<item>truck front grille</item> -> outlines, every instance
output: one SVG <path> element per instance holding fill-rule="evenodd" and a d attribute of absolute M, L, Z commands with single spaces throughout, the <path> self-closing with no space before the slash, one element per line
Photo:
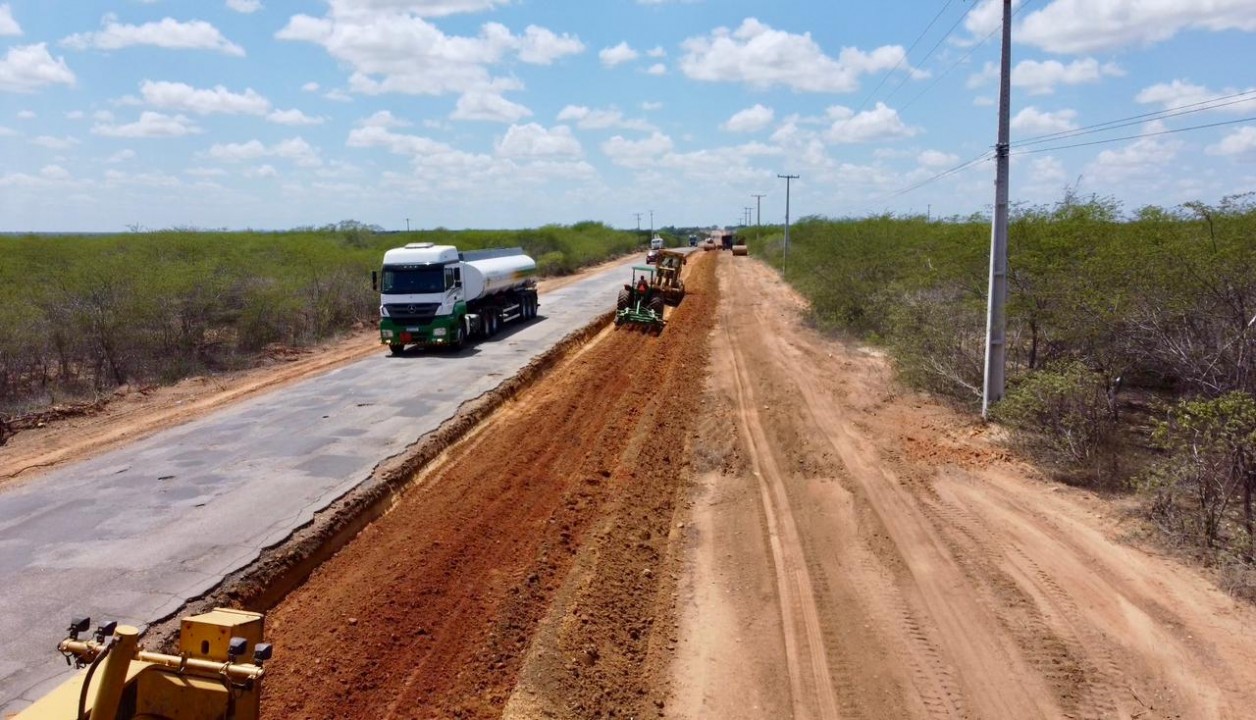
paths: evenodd
<path fill-rule="evenodd" d="M 430 321 L 435 315 L 440 306 L 440 303 L 395 303 L 397 304 L 385 304 L 389 317 L 395 322 L 403 324 Z"/>

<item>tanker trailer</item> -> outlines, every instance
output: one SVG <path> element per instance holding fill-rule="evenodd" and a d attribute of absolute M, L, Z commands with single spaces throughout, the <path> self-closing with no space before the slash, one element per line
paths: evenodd
<path fill-rule="evenodd" d="M 393 354 L 401 354 L 407 345 L 460 348 L 468 339 L 492 337 L 505 323 L 536 318 L 539 303 L 535 283 L 536 263 L 519 248 L 509 248 L 460 252 L 453 246 L 428 243 L 410 243 L 403 247 L 391 249 L 385 253 L 381 272 L 372 274 L 372 285 L 380 291 L 380 342 L 388 345 Z"/>

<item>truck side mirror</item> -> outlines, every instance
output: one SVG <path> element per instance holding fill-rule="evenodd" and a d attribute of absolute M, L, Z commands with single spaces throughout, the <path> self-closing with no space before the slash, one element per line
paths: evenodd
<path fill-rule="evenodd" d="M 378 286 L 378 275 L 377 271 L 371 271 L 371 286 L 372 290 L 376 290 Z"/>

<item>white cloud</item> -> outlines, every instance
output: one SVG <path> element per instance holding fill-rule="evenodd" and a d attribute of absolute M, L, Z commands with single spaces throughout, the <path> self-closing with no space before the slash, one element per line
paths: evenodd
<path fill-rule="evenodd" d="M 259 10 L 263 7 L 260 0 L 226 0 L 226 6 L 230 9 L 237 12 L 245 14 L 250 14 Z"/>
<path fill-rule="evenodd" d="M 63 150 L 68 149 L 80 143 L 80 141 L 72 137 L 59 138 L 46 135 L 41 135 L 32 139 L 31 143 L 48 149 L 57 150 Z"/>
<path fill-rule="evenodd" d="M 548 130 L 535 122 L 524 125 L 512 125 L 501 140 L 496 143 L 497 154 L 504 157 L 580 157 L 583 153 L 583 149 L 568 127 L 560 125 Z"/>
<path fill-rule="evenodd" d="M 229 114 L 263 115 L 270 111 L 271 105 L 267 99 L 249 87 L 242 93 L 233 93 L 220 84 L 211 89 L 198 89 L 183 83 L 144 80 L 139 88 L 144 102 L 159 108 L 191 112 L 202 115 L 218 113 Z"/>
<path fill-rule="evenodd" d="M 266 117 L 267 121 L 278 124 L 291 126 L 308 125 L 319 125 L 325 123 L 325 118 L 308 116 L 299 109 L 289 109 L 287 110 L 275 110 L 269 113 Z"/>
<path fill-rule="evenodd" d="M 192 167 L 185 170 L 184 173 L 196 177 L 220 177 L 228 175 L 227 171 L 221 168 Z"/>
<path fill-rule="evenodd" d="M 1016 32 L 1017 40 L 1056 53 L 1078 53 L 1115 49 L 1132 45 L 1146 46 L 1169 39 L 1182 30 L 1197 29 L 1217 32 L 1227 30 L 1256 31 L 1256 4 L 1251 0 L 1161 0 L 1138 2 L 1127 0 L 1056 0 L 1026 16 Z"/>
<path fill-rule="evenodd" d="M 519 42 L 519 59 L 526 63 L 544 65 L 550 65 L 555 59 L 568 55 L 580 53 L 585 49 L 584 44 L 577 38 L 564 34 L 560 37 L 548 29 L 529 24 Z"/>
<path fill-rule="evenodd" d="M 639 58 L 639 53 L 630 47 L 627 42 L 621 42 L 617 46 L 605 48 L 599 52 L 599 58 L 603 65 L 607 67 L 613 67 Z"/>
<path fill-rule="evenodd" d="M 140 25 L 127 25 L 119 23 L 113 15 L 106 15 L 102 20 L 103 29 L 98 32 L 80 33 L 66 37 L 60 42 L 64 46 L 80 50 L 89 49 L 112 50 L 141 45 L 154 46 L 169 49 L 194 49 L 211 50 L 234 56 L 245 56 L 245 49 L 227 40 L 212 24 L 198 20 L 180 22 L 168 17 L 161 20 Z"/>
<path fill-rule="evenodd" d="M 165 137 L 179 137 L 204 132 L 201 128 L 184 115 L 172 116 L 146 110 L 135 123 L 116 125 L 106 121 L 99 122 L 91 128 L 93 134 L 109 137 L 127 137 L 142 138 Z"/>
<path fill-rule="evenodd" d="M 649 75 L 659 76 L 667 74 L 667 68 L 665 64 L 661 63 L 656 63 L 649 66 L 646 71 Z"/>
<path fill-rule="evenodd" d="M 111 164 L 124 162 L 136 158 L 136 153 L 132 150 L 128 149 L 124 149 L 114 153 L 107 158 L 106 162 Z"/>
<path fill-rule="evenodd" d="M 903 123 L 896 110 L 890 108 L 881 102 L 877 102 L 875 108 L 855 114 L 848 108 L 838 106 L 830 107 L 827 112 L 829 118 L 834 121 L 824 135 L 825 140 L 832 143 L 861 143 L 885 139 L 914 136 L 919 130 Z"/>
<path fill-rule="evenodd" d="M 1101 185 L 1120 182 L 1158 171 L 1176 159 L 1183 145 L 1180 140 L 1167 139 L 1163 136 L 1141 137 L 1120 149 L 1102 151 L 1087 168 L 1084 174 Z M 1143 133 L 1153 133 L 1162 131 L 1167 128 L 1161 121 L 1147 122 L 1143 127 Z"/>
<path fill-rule="evenodd" d="M 0 36 L 19 36 L 23 34 L 20 26 L 13 17 L 9 3 L 0 4 Z"/>
<path fill-rule="evenodd" d="M 645 131 L 652 131 L 656 128 L 651 124 L 643 120 L 625 118 L 622 112 L 616 108 L 602 109 L 593 109 L 583 106 L 568 106 L 563 108 L 556 117 L 559 122 L 575 121 L 578 128 L 584 130 L 612 128 Z"/>
<path fill-rule="evenodd" d="M 314 92 L 318 91 L 320 87 L 319 83 L 312 81 L 304 83 L 301 87 L 301 89 L 306 92 Z"/>
<path fill-rule="evenodd" d="M 357 124 L 368 127 L 380 127 L 384 128 L 395 127 L 402 127 L 411 126 L 410 122 L 400 118 L 395 117 L 390 111 L 385 110 L 381 110 L 362 120 Z"/>
<path fill-rule="evenodd" d="M 757 88 L 766 88 L 778 85 L 805 92 L 849 92 L 857 89 L 859 75 L 893 69 L 906 57 L 901 46 L 884 46 L 867 53 L 854 48 L 843 48 L 836 60 L 827 56 L 808 34 L 797 35 L 773 29 L 753 18 L 747 18 L 735 31 L 719 28 L 706 37 L 689 38 L 681 44 L 686 53 L 679 61 L 681 70 L 691 79 L 719 82 L 742 82 Z M 903 61 L 903 68 L 910 71 L 910 67 Z"/>
<path fill-rule="evenodd" d="M 651 58 L 661 58 L 666 57 L 667 53 L 665 49 L 660 46 L 657 46 L 646 52 L 646 55 Z"/>
<path fill-rule="evenodd" d="M 425 17 L 442 17 L 456 14 L 481 12 L 493 9 L 497 6 L 510 4 L 511 0 L 327 0 L 334 14 L 343 17 L 384 12 L 392 12 L 410 14 Z"/>
<path fill-rule="evenodd" d="M 648 112 L 651 111 L 656 111 L 662 109 L 664 106 L 662 102 L 652 101 L 643 101 L 641 104 L 642 109 Z"/>
<path fill-rule="evenodd" d="M 12 137 L 18 135 L 19 133 L 11 128 L 4 126 L 0 126 L 0 137 Z"/>
<path fill-rule="evenodd" d="M 496 92 L 489 90 L 475 90 L 466 92 L 460 97 L 450 118 L 460 120 L 475 120 L 511 123 L 532 115 L 531 110 L 519 104 L 509 101 Z"/>
<path fill-rule="evenodd" d="M 72 177 L 69 171 L 60 166 L 53 164 L 43 166 L 40 171 L 40 175 L 45 178 L 54 181 L 67 180 Z"/>
<path fill-rule="evenodd" d="M 1242 126 L 1231 132 L 1218 143 L 1208 146 L 1205 150 L 1209 155 L 1220 156 L 1251 156 L 1252 159 L 1256 159 L 1256 126 Z"/>
<path fill-rule="evenodd" d="M 722 128 L 731 132 L 756 132 L 768 126 L 774 120 L 774 110 L 757 103 L 752 107 L 739 111 L 723 124 Z"/>
<path fill-rule="evenodd" d="M 66 119 L 74 120 L 78 120 L 85 119 L 86 115 L 83 111 L 79 110 L 72 111 L 65 112 Z"/>
<path fill-rule="evenodd" d="M 267 146 L 255 139 L 244 143 L 215 144 L 200 156 L 224 162 L 246 162 L 265 157 L 279 157 L 304 167 L 316 167 L 322 165 L 322 161 L 319 157 L 317 151 L 302 138 L 295 137 Z"/>
<path fill-rule="evenodd" d="M 278 171 L 272 165 L 264 164 L 263 165 L 247 169 L 242 174 L 248 178 L 274 178 L 279 176 Z"/>
<path fill-rule="evenodd" d="M 1206 87 L 1175 79 L 1169 83 L 1159 83 L 1143 89 L 1134 99 L 1141 104 L 1157 104 L 1166 110 L 1198 105 L 1227 97 L 1217 109 L 1226 112 L 1251 112 L 1256 109 L 1256 88 L 1250 87 L 1243 91 L 1230 87 L 1217 91 L 1210 90 Z M 1230 97 L 1241 93 L 1250 94 L 1245 98 Z"/>
<path fill-rule="evenodd" d="M 617 135 L 602 143 L 601 150 L 615 164 L 632 168 L 640 168 L 647 167 L 654 163 L 657 158 L 673 150 L 673 141 L 668 137 L 658 132 L 654 132 L 649 138 L 633 141 Z"/>
<path fill-rule="evenodd" d="M 30 92 L 46 85 L 54 84 L 75 85 L 75 76 L 65 63 L 64 59 L 59 57 L 55 59 L 48 53 L 45 42 L 33 45 L 10 47 L 0 62 L 0 91 Z"/>
<path fill-rule="evenodd" d="M 1075 121 L 1077 114 L 1076 110 L 1066 109 L 1054 112 L 1042 111 L 1033 106 L 1028 106 L 1017 113 L 1010 121 L 1010 127 L 1014 131 L 1028 135 L 1042 135 L 1076 129 L 1077 125 Z"/>
<path fill-rule="evenodd" d="M 1030 94 L 1048 94 L 1054 92 L 1056 84 L 1073 85 L 1098 82 L 1102 76 L 1121 76 L 1125 74 L 1114 62 L 1101 65 L 1094 58 L 1085 58 L 1065 65 L 1055 60 L 1041 61 L 1023 60 L 1013 68 L 1011 82 L 1013 86 L 1026 88 Z"/>
<path fill-rule="evenodd" d="M 36 113 L 30 110 L 21 110 L 16 115 L 17 118 L 25 120 L 34 119 L 38 116 Z"/>
<path fill-rule="evenodd" d="M 490 77 L 489 68 L 506 60 L 511 52 L 521 61 L 536 64 L 549 64 L 559 57 L 581 51 L 584 45 L 568 35 L 559 36 L 543 28 L 530 25 L 520 37 L 499 23 L 485 23 L 476 37 L 448 35 L 415 13 L 438 14 L 470 6 L 470 3 L 421 3 L 414 0 L 374 0 L 353 5 L 346 0 L 333 0 L 329 15 L 321 18 L 301 14 L 292 16 L 275 37 L 281 40 L 308 42 L 320 45 L 334 58 L 351 68 L 349 88 L 361 94 L 403 93 L 436 95 L 467 92 L 489 87 L 499 91 L 521 88 L 517 80 Z"/>
<path fill-rule="evenodd" d="M 164 188 L 179 187 L 183 184 L 179 178 L 161 172 L 139 173 L 128 173 L 110 169 L 103 174 L 107 186 L 135 186 Z"/>
<path fill-rule="evenodd" d="M 919 165 L 923 167 L 935 170 L 951 167 L 956 165 L 959 161 L 959 156 L 931 149 L 923 151 L 917 155 L 916 159 Z"/>

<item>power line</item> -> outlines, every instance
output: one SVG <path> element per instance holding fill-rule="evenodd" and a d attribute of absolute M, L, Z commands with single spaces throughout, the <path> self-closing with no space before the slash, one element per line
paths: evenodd
<path fill-rule="evenodd" d="M 1256 89 L 1158 111 L 1151 112 L 1073 129 L 1036 136 L 1016 142 L 1020 146 L 1029 145 L 1115 129 L 1158 119 L 1166 119 L 1215 109 L 1241 103 L 1252 102 L 1251 96 L 1256 94 Z M 1226 99 L 1229 102 L 1219 102 Z"/>
<path fill-rule="evenodd" d="M 908 48 L 895 66 L 884 74 L 876 87 L 866 96 L 855 112 L 856 116 L 866 106 L 868 102 L 881 88 L 892 74 L 898 70 L 907 59 L 918 44 L 950 6 L 954 0 L 947 0 L 947 2 L 943 7 L 933 18 L 922 32 L 917 37 Z"/>
<path fill-rule="evenodd" d="M 905 110 L 926 94 L 953 70 L 969 58 L 975 51 L 983 46 L 999 31 L 998 26 L 983 38 L 972 46 L 968 51 L 949 66 L 918 94 L 899 108 L 900 112 Z M 1013 18 L 1032 4 L 1036 0 L 1029 0 L 1013 12 Z"/>
<path fill-rule="evenodd" d="M 1018 155 L 1029 154 L 1110 143 L 1189 131 L 1236 124 L 1256 120 L 1256 115 L 1239 119 L 1158 131 L 1154 131 L 1133 135 L 1059 146 L 1015 151 L 1011 154 Z"/>
<path fill-rule="evenodd" d="M 910 186 L 887 195 L 882 199 L 890 199 L 904 195 L 938 180 L 961 171 L 981 162 L 988 160 L 994 157 L 994 150 L 987 150 L 980 155 L 972 159 Z"/>
<path fill-rule="evenodd" d="M 954 31 L 968 16 L 977 5 L 973 4 L 957 19 L 942 37 L 938 40 L 924 57 L 918 63 L 921 67 L 944 41 L 951 36 Z M 895 87 L 885 99 L 888 102 L 906 82 L 907 77 L 904 77 Z"/>

